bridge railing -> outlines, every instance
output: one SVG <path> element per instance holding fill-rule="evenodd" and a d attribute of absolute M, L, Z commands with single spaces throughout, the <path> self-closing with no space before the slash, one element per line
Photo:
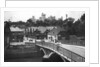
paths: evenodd
<path fill-rule="evenodd" d="M 71 51 L 60 46 L 58 45 L 60 44 L 56 44 L 47 42 L 36 42 L 36 45 L 40 45 L 39 46 L 47 48 L 52 50 L 62 56 L 68 60 L 72 62 L 85 62 L 85 57 L 82 57 L 82 56 Z"/>

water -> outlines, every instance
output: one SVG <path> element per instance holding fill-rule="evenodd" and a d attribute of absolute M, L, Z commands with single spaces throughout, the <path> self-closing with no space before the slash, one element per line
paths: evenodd
<path fill-rule="evenodd" d="M 43 58 L 43 54 L 44 56 L 43 52 L 41 52 L 38 46 L 35 46 L 35 44 L 30 44 L 32 45 L 21 45 L 11 46 L 6 49 L 5 53 L 4 57 L 5 55 L 4 60 L 6 62 L 63 62 L 63 61 L 59 55 L 55 53 L 49 58 L 47 59 L 48 58 Z"/>
<path fill-rule="evenodd" d="M 40 51 L 38 51 L 40 50 L 36 48 L 36 45 L 35 47 L 33 43 L 32 45 L 22 45 L 10 46 L 10 47 L 6 49 L 5 53 L 5 57 L 4 61 L 7 62 L 42 62 L 42 56 Z"/>

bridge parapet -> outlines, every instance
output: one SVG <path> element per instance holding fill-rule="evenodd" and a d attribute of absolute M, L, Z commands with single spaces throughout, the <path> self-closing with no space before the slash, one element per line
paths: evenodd
<path fill-rule="evenodd" d="M 72 62 L 85 62 L 85 57 L 72 51 L 70 51 L 70 50 L 60 46 L 59 44 L 56 44 L 48 42 L 36 42 L 36 45 L 49 49 L 55 52 L 66 59 Z"/>

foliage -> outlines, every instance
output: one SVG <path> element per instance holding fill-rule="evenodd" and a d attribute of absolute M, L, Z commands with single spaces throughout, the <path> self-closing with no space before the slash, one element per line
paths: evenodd
<path fill-rule="evenodd" d="M 54 18 L 51 20 L 47 18 L 46 17 L 44 21 L 38 19 L 38 20 L 35 21 L 37 22 L 31 20 L 33 19 L 29 18 L 26 22 L 21 21 L 13 22 L 9 21 L 5 21 L 5 23 L 9 23 L 10 25 L 14 25 L 16 28 L 16 26 L 20 27 L 24 26 L 23 27 L 27 26 L 25 27 L 38 26 L 36 27 L 41 26 L 45 26 L 43 27 L 50 26 L 60 26 L 64 28 L 66 32 L 66 36 L 69 35 L 74 35 L 81 36 L 85 36 L 85 14 L 84 14 L 80 17 L 82 18 L 79 18 L 76 22 L 75 19 L 71 17 L 67 18 L 64 20 L 63 21 L 60 17 L 60 19 L 56 19 Z M 35 33 L 38 33 L 36 32 L 41 33 L 40 31 L 36 30 Z M 48 30 L 45 32 L 47 35 Z M 65 34 L 64 33 L 64 35 L 65 35 Z"/>

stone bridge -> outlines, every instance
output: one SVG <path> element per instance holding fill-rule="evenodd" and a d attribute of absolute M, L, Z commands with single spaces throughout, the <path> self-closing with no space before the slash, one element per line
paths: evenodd
<path fill-rule="evenodd" d="M 69 61 L 70 62 L 85 62 L 85 55 L 82 54 L 77 52 L 73 52 L 76 50 L 72 51 L 69 49 L 61 47 L 59 44 L 52 43 L 46 42 L 36 42 L 36 46 L 38 46 L 40 50 L 40 52 L 41 50 L 43 54 L 43 58 L 51 58 L 51 56 L 58 55 L 60 59 L 62 59 L 63 62 Z M 55 59 L 55 58 L 58 59 L 56 57 L 52 58 Z M 83 50 L 83 48 L 79 48 L 81 49 Z M 80 47 L 76 47 L 78 48 Z M 79 51 L 81 51 L 80 49 Z"/>

